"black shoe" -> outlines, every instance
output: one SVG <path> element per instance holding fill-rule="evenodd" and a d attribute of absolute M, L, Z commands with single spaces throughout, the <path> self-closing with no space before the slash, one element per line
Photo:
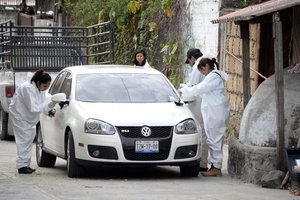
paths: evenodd
<path fill-rule="evenodd" d="M 28 167 L 32 172 L 35 172 L 36 170 L 32 168 Z"/>
<path fill-rule="evenodd" d="M 19 174 L 30 174 L 36 170 L 29 167 L 21 167 L 23 168 L 19 168 L 18 171 Z"/>
<path fill-rule="evenodd" d="M 199 171 L 201 172 L 205 172 L 208 171 L 208 168 L 199 167 Z"/>

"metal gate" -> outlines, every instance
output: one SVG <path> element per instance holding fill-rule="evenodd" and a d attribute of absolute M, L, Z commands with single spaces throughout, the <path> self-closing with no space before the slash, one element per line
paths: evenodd
<path fill-rule="evenodd" d="M 111 22 L 107 22 L 87 27 L 50 27 L 16 26 L 10 21 L 7 21 L 0 24 L 0 64 L 4 62 L 9 62 L 14 71 L 32 71 L 42 68 L 48 71 L 58 71 L 68 66 L 88 64 L 103 64 L 114 63 L 114 47 L 113 26 Z"/>

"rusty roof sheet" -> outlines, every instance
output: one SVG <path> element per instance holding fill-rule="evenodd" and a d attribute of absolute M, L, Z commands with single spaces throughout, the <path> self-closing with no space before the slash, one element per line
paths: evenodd
<path fill-rule="evenodd" d="M 300 5 L 300 0 L 270 0 L 265 2 L 247 7 L 228 14 L 222 16 L 214 20 L 211 20 L 212 23 L 220 23 L 232 21 L 247 21 L 253 19 L 253 18 L 268 14 L 288 8 L 295 6 Z"/>

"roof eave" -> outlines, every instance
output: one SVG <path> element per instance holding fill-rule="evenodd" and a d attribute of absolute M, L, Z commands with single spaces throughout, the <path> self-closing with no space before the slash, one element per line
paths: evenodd
<path fill-rule="evenodd" d="M 236 23 L 243 21 L 250 21 L 258 17 L 267 15 L 286 9 L 296 6 L 300 6 L 300 0 L 270 0 L 259 4 L 252 5 L 228 14 L 221 16 L 215 20 L 211 20 L 212 24 L 219 23 L 231 22 L 233 21 Z"/>
<path fill-rule="evenodd" d="M 250 16 L 240 16 L 232 18 L 225 18 L 221 19 L 221 18 L 215 20 L 211 20 L 211 23 L 215 24 L 218 23 L 223 23 L 230 22 L 234 21 L 235 23 L 239 23 L 243 21 L 249 21 L 259 16 L 252 15 Z"/>

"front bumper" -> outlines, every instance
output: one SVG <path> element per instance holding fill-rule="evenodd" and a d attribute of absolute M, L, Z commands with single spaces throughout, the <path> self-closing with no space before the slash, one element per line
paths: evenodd
<path fill-rule="evenodd" d="M 171 128 L 166 134 L 160 135 L 160 137 L 153 136 L 152 138 L 138 138 L 135 136 L 129 137 L 119 132 L 113 135 L 101 135 L 81 133 L 82 134 L 73 134 L 80 137 L 74 138 L 75 144 L 75 151 L 76 158 L 81 165 L 139 165 L 182 165 L 192 163 L 198 163 L 200 160 L 200 139 L 201 137 L 199 133 L 184 135 L 175 134 Z M 159 145 L 159 151 L 156 153 L 137 153 L 135 150 L 135 141 L 158 141 Z"/>

